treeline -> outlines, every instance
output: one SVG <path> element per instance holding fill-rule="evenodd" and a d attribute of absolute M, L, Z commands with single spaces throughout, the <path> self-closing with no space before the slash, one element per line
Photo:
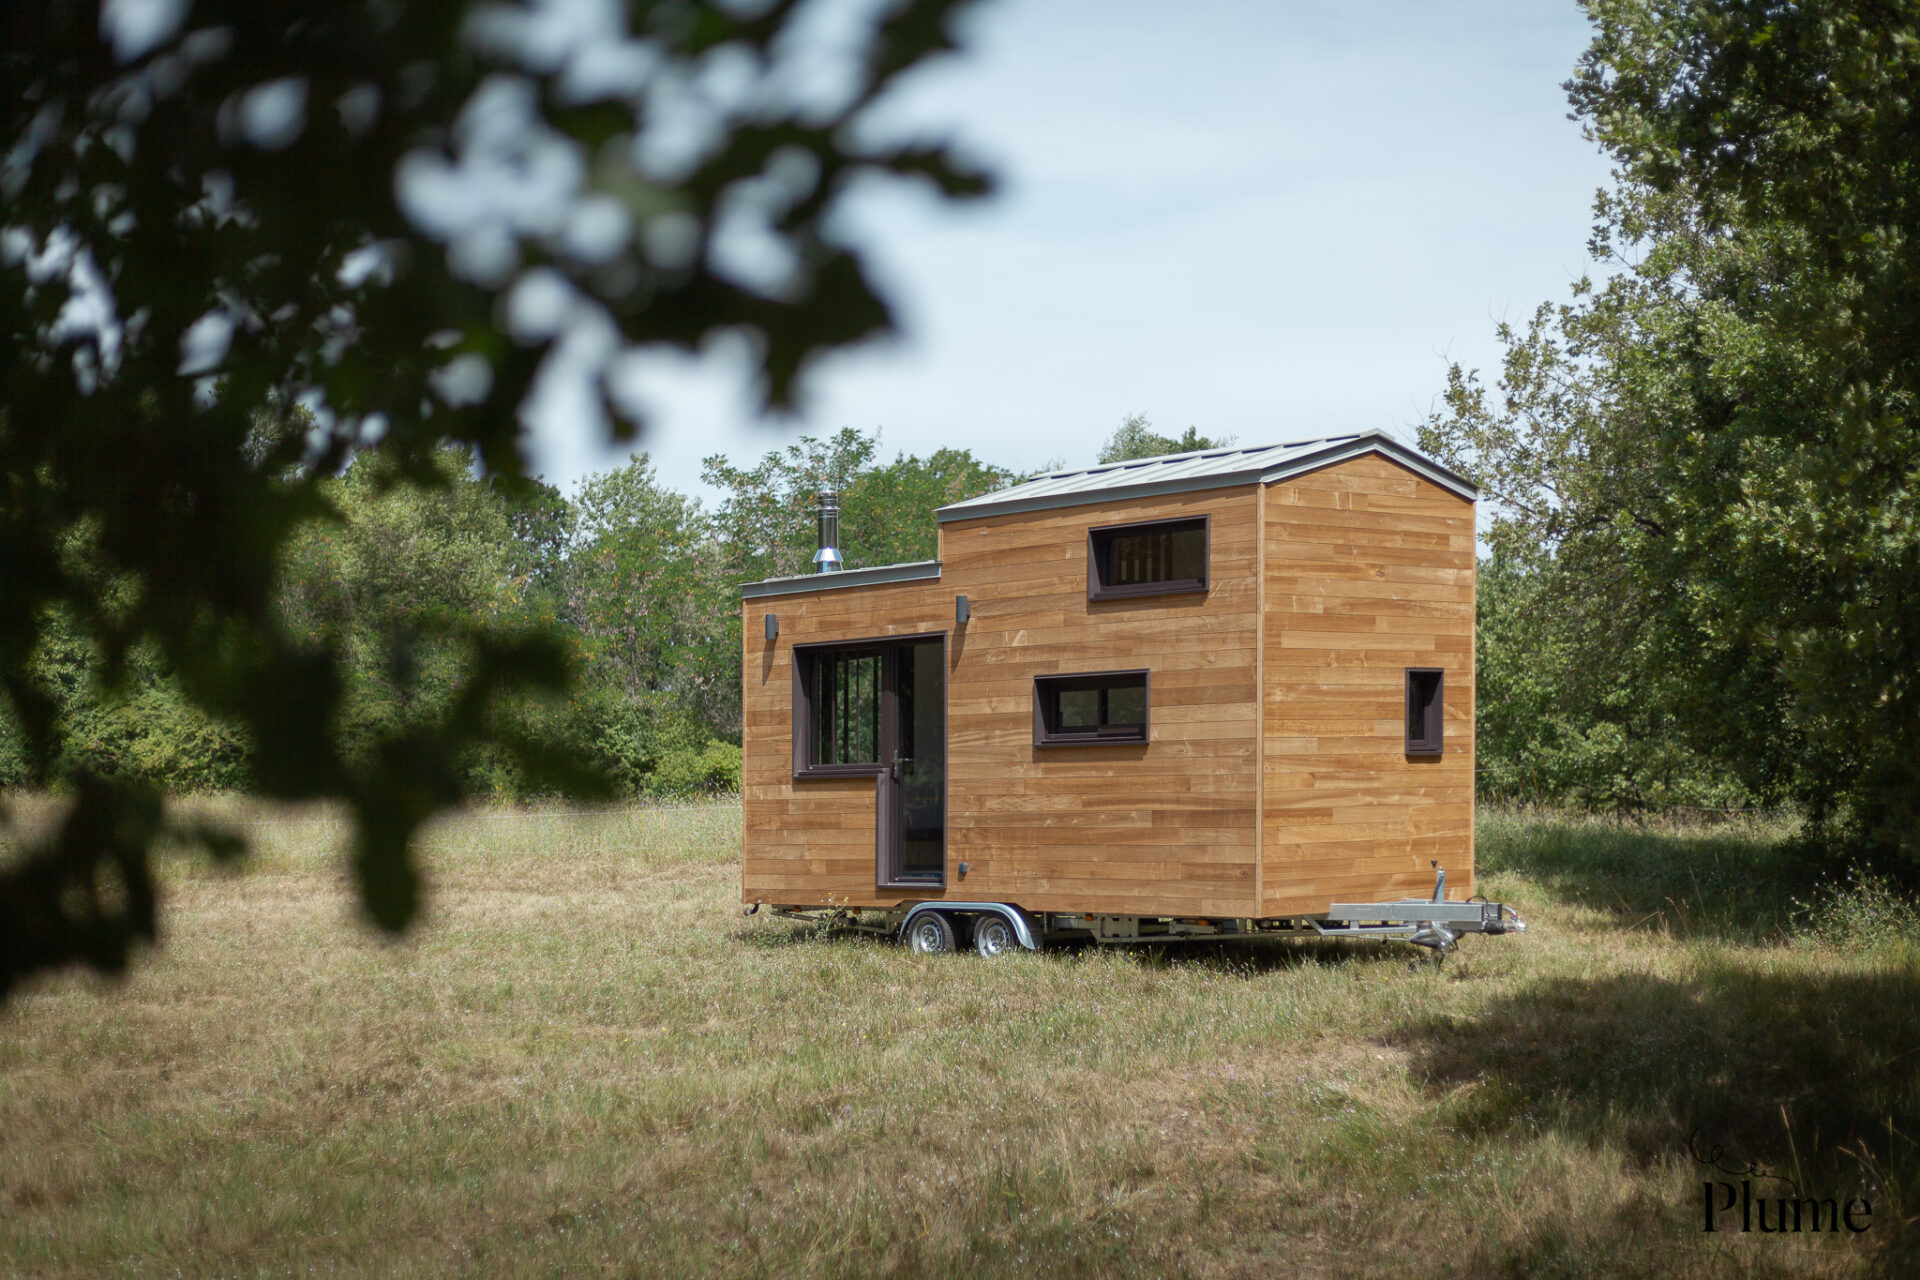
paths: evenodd
<path fill-rule="evenodd" d="M 1456 367 L 1444 402 L 1421 436 L 1427 450 L 1480 480 L 1490 513 L 1484 740 L 1495 786 L 1542 795 L 1795 804 L 1818 845 L 1920 869 L 1920 297 L 1920 123 L 1913 93 L 1920 37 L 1913 13 L 1840 4 L 1750 5 L 1718 1 L 1693 5 L 1589 4 L 1596 36 L 1569 86 L 1575 111 L 1615 164 L 1616 188 L 1598 200 L 1592 248 L 1601 271 L 1562 306 L 1542 306 L 1527 325 L 1501 329 L 1507 350 L 1496 388 Z"/>
<path fill-rule="evenodd" d="M 478 475 L 465 454 L 444 453 L 433 485 L 405 481 L 368 454 L 321 488 L 329 509 L 293 539 L 278 588 L 282 623 L 307 644 L 345 654 L 349 685 L 338 732 L 351 755 L 398 731 L 441 718 L 470 661 L 471 623 L 562 636 L 578 676 L 565 699 L 512 703 L 509 738 L 558 745 L 623 795 L 670 796 L 736 790 L 740 781 L 740 582 L 809 572 L 815 545 L 815 495 L 828 486 L 842 492 L 841 549 L 851 567 L 933 558 L 936 508 L 1010 484 L 1020 476 L 956 448 L 883 459 L 874 439 L 846 429 L 827 440 L 805 438 L 746 467 L 710 457 L 703 475 L 723 495 L 712 508 L 662 485 L 645 457 L 587 479 L 571 498 L 540 482 L 512 491 Z M 1426 446 L 1488 485 L 1492 523 L 1479 571 L 1477 761 L 1482 799 L 1551 803 L 1616 812 L 1767 807 L 1809 800 L 1805 733 L 1787 733 L 1781 671 L 1750 648 L 1686 630 L 1684 578 L 1662 585 L 1671 560 L 1646 564 L 1648 534 L 1621 516 L 1625 490 L 1588 448 L 1523 471 L 1499 445 L 1520 413 L 1547 375 L 1554 333 L 1544 320 L 1527 336 L 1511 334 L 1504 415 L 1458 370 L 1448 410 L 1426 424 Z M 106 655 L 82 642 L 80 628 L 58 626 L 38 657 L 39 681 L 59 706 L 59 780 L 90 773 L 144 779 L 176 792 L 247 790 L 251 751 L 243 734 L 193 708 L 149 650 Z M 475 795 L 508 800 L 556 790 L 494 747 L 465 755 L 458 786 Z M 1104 445 L 1102 462 L 1225 444 L 1197 434 L 1160 435 L 1143 415 L 1129 415 Z M 16 725 L 0 715 L 0 786 L 29 778 Z M 1850 816 L 1852 796 L 1828 793 L 1814 817 Z M 1515 473 L 1565 496 L 1531 503 Z M 1592 323 L 1590 312 L 1544 312 L 1562 327 Z M 1628 435 L 1608 446 L 1630 455 L 1647 443 Z M 1590 417 L 1578 425 L 1605 440 Z"/>
<path fill-rule="evenodd" d="M 446 451 L 430 484 L 401 477 L 377 454 L 365 454 L 320 488 L 327 507 L 301 529 L 285 555 L 276 597 L 283 626 L 308 645 L 344 655 L 348 694 L 334 730 L 355 758 L 384 736 L 441 720 L 471 661 L 471 623 L 509 631 L 533 627 L 563 637 L 577 675 L 571 693 L 561 700 L 520 699 L 505 712 L 509 738 L 558 745 L 621 795 L 671 796 L 738 789 L 740 776 L 740 652 L 738 582 L 807 570 L 814 548 L 813 495 L 826 486 L 843 492 L 842 547 L 854 565 L 933 557 L 935 507 L 1002 486 L 1014 477 L 959 450 L 881 460 L 874 440 L 847 429 L 828 440 L 805 439 L 744 469 L 718 457 L 707 460 L 706 479 L 724 492 L 714 509 L 661 485 L 646 457 L 587 479 L 571 498 L 540 482 L 510 490 L 477 474 L 464 452 Z M 89 774 L 147 781 L 173 792 L 244 791 L 250 786 L 251 747 L 243 732 L 196 709 L 149 646 L 105 653 L 71 620 L 58 620 L 35 657 L 36 682 L 57 707 L 56 784 Z M 557 785 L 530 777 L 505 751 L 477 747 L 461 757 L 459 787 L 476 796 L 517 800 Z M 0 707 L 0 786 L 22 786 L 32 777 L 17 721 Z"/>

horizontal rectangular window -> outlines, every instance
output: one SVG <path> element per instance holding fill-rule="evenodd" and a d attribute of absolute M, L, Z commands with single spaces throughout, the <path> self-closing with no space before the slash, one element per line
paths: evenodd
<path fill-rule="evenodd" d="M 1405 754 L 1412 756 L 1439 756 L 1443 750 L 1443 671 L 1439 669 L 1408 668 L 1406 672 L 1406 723 Z"/>
<path fill-rule="evenodd" d="M 1088 563 L 1088 598 L 1094 600 L 1189 591 L 1205 591 L 1208 585 L 1209 521 L 1205 517 L 1096 528 L 1089 530 Z"/>
<path fill-rule="evenodd" d="M 1140 744 L 1148 741 L 1149 701 L 1148 671 L 1138 670 L 1037 677 L 1035 681 L 1033 745 L 1039 746 Z"/>

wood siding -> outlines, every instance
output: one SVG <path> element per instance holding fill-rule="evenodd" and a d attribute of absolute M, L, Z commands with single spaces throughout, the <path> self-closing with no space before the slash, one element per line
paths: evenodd
<path fill-rule="evenodd" d="M 1335 902 L 1427 895 L 1436 857 L 1448 868 L 1450 898 L 1472 892 L 1474 505 L 1384 459 L 1370 455 L 1284 482 L 953 522 L 941 529 L 942 578 L 744 601 L 745 841 L 743 900 L 789 905 L 890 906 L 907 898 L 1007 901 L 1032 910 L 1213 917 L 1312 914 Z M 873 778 L 792 778 L 793 644 L 945 633 L 948 637 L 947 883 L 944 889 L 877 889 Z M 1210 589 L 1205 593 L 1095 602 L 1087 600 L 1087 530 L 1096 525 L 1210 515 Z M 1151 736 L 1147 745 L 1041 748 L 1031 742 L 1034 676 L 1140 668 L 1151 670 Z M 1404 670 L 1411 666 L 1445 669 L 1445 754 L 1427 761 L 1404 755 Z M 971 621 L 954 625 L 955 595 L 970 597 Z M 778 615 L 779 638 L 763 640 L 766 613 Z"/>
<path fill-rule="evenodd" d="M 1261 915 L 1274 916 L 1323 911 L 1330 902 L 1428 896 L 1436 858 L 1448 871 L 1448 897 L 1460 899 L 1473 892 L 1474 505 L 1379 456 L 1368 456 L 1270 486 L 1264 500 L 1263 847 Z M 1405 748 L 1405 669 L 1434 666 L 1445 670 L 1444 755 L 1410 759 Z"/>
<path fill-rule="evenodd" d="M 901 893 L 876 890 L 876 780 L 871 777 L 793 779 L 793 644 L 843 639 L 850 640 L 952 631 L 954 596 L 940 580 L 822 590 L 816 594 L 766 597 L 744 601 L 743 794 L 743 900 L 788 905 L 875 905 L 899 900 Z M 771 611 L 779 622 L 779 636 L 766 641 L 763 617 Z"/>
<path fill-rule="evenodd" d="M 1105 503 L 966 521 L 942 527 L 942 579 L 745 601 L 745 899 L 790 904 L 892 905 L 906 895 L 875 889 L 874 784 L 870 779 L 794 781 L 791 776 L 792 644 L 940 631 L 948 633 L 948 878 L 945 892 L 913 891 L 913 897 L 1009 901 L 1032 910 L 1073 910 L 1120 914 L 1248 915 L 1257 903 L 1257 498 L 1252 485 L 1140 502 Z M 1203 515 L 1211 516 L 1211 582 L 1208 592 L 1096 602 L 1087 601 L 1086 530 L 1101 524 Z M 1151 735 L 1146 745 L 1040 748 L 1031 743 L 1034 676 L 1142 667 L 1151 669 Z M 955 628 L 952 602 L 962 592 L 970 599 L 970 623 Z M 762 620 L 769 609 L 780 617 L 780 637 L 767 643 Z"/>

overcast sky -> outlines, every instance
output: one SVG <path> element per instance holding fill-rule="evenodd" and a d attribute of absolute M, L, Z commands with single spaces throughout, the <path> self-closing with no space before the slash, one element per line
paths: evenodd
<path fill-rule="evenodd" d="M 973 15 L 966 52 L 920 70 L 892 104 L 903 122 L 940 125 L 1002 177 L 999 196 L 956 212 L 909 188 L 864 201 L 857 225 L 906 328 L 903 337 L 818 364 L 804 412 L 788 420 L 755 419 L 734 357 L 659 363 L 644 382 L 654 417 L 639 443 L 671 486 L 700 493 L 700 458 L 721 451 L 742 462 L 805 434 L 880 430 L 886 455 L 957 445 L 1011 468 L 1087 464 L 1125 413 L 1144 412 L 1169 435 L 1190 425 L 1252 445 L 1378 427 L 1406 437 L 1435 402 L 1449 357 L 1486 369 L 1498 363 L 1493 324 L 1565 296 L 1583 271 L 1592 198 L 1608 167 L 1568 117 L 1562 88 L 1587 40 L 1586 24 L 1571 0 L 1345 0 L 1341 3 L 1111 0 L 997 0 Z M 536 412 L 536 467 L 568 490 L 586 473 L 622 463 L 560 399 Z"/>

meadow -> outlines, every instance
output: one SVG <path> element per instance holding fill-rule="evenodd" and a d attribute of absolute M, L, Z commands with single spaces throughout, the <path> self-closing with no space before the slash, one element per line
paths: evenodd
<path fill-rule="evenodd" d="M 740 913 L 737 805 L 469 813 L 440 823 L 426 842 L 432 898 L 424 924 L 399 943 L 378 939 L 357 919 L 341 868 L 344 825 L 328 812 L 214 806 L 253 837 L 256 853 L 238 876 L 184 860 L 167 869 L 167 936 L 123 981 L 71 975 L 40 982 L 0 1011 L 0 1273 L 17 1276 L 1268 1276 L 1832 1276 L 1913 1274 L 1920 1154 L 1920 934 L 1911 907 L 1872 882 L 1823 883 L 1786 853 L 1780 823 L 1633 826 L 1546 814 L 1485 812 L 1480 829 L 1481 891 L 1518 906 L 1533 928 L 1522 937 L 1469 938 L 1443 966 L 1410 966 L 1408 949 L 1315 941 L 919 958 L 893 945 Z M 1867 1232 L 1703 1232 L 1702 1181 L 1747 1179 L 1758 1194 L 1869 1199 Z M 28 827 L 48 811 L 16 804 Z"/>

